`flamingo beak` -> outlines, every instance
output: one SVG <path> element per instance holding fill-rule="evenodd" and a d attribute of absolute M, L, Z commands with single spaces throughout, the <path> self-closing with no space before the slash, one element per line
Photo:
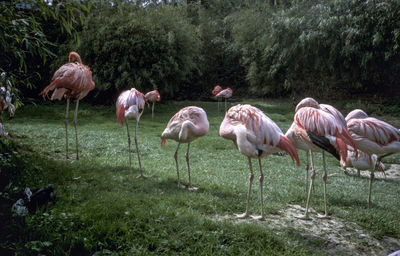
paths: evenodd
<path fill-rule="evenodd" d="M 385 169 L 384 171 L 384 166 L 380 161 L 377 165 L 378 170 L 380 170 L 384 175 L 386 179 Z"/>

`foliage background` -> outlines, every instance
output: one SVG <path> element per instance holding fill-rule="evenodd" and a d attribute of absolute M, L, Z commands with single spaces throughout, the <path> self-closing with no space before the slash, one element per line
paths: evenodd
<path fill-rule="evenodd" d="M 376 103 L 398 105 L 400 64 L 399 46 L 400 42 L 400 2 L 396 0 L 353 1 L 341 0 L 327 0 L 295 1 L 285 0 L 263 1 L 254 0 L 238 1 L 227 0 L 179 1 L 130 1 L 118 0 L 52 1 L 52 6 L 43 1 L 28 0 L 22 7 L 19 1 L 2 2 L 1 36 L 2 46 L 0 68 L 8 73 L 25 97 L 36 99 L 39 92 L 48 83 L 54 71 L 67 60 L 68 52 L 74 50 L 80 53 L 84 62 L 92 68 L 97 89 L 86 100 L 93 103 L 112 103 L 121 90 L 136 87 L 145 92 L 158 88 L 165 99 L 209 99 L 211 88 L 217 84 L 235 89 L 235 96 L 260 97 L 290 97 L 295 101 L 306 95 L 322 99 L 346 99 L 355 95 L 360 99 Z"/>

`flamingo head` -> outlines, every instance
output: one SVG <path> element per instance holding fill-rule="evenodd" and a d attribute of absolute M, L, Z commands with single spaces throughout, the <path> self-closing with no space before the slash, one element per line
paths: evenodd
<path fill-rule="evenodd" d="M 297 112 L 300 108 L 305 107 L 312 107 L 317 108 L 319 107 L 319 103 L 314 99 L 310 97 L 308 97 L 300 101 L 297 105 L 295 109 L 295 112 Z"/>
<path fill-rule="evenodd" d="M 368 117 L 368 116 L 363 110 L 359 109 L 356 109 L 352 111 L 346 116 L 345 121 L 346 119 L 346 123 L 347 122 L 352 119 L 363 119 Z"/>
<path fill-rule="evenodd" d="M 73 51 L 69 53 L 69 60 L 70 64 L 72 62 L 82 63 L 82 61 L 80 56 L 77 52 L 73 52 Z"/>

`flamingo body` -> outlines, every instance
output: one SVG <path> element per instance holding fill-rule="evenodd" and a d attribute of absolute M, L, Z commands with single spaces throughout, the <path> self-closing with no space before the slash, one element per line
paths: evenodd
<path fill-rule="evenodd" d="M 178 186 L 181 187 L 179 175 L 179 170 L 177 158 L 178 152 L 179 147 L 181 143 L 188 143 L 188 146 L 186 156 L 186 160 L 188 169 L 189 181 L 189 190 L 195 190 L 196 188 L 192 186 L 190 174 L 189 151 L 190 143 L 196 139 L 207 134 L 209 129 L 209 124 L 206 113 L 202 108 L 197 107 L 193 106 L 189 106 L 181 109 L 171 118 L 161 136 L 163 148 L 168 139 L 172 139 L 178 142 L 178 145 L 174 157 L 176 162 L 176 166 L 178 178 Z"/>
<path fill-rule="evenodd" d="M 232 140 L 237 145 L 239 152 L 249 157 L 254 158 L 264 157 L 277 152 L 284 150 L 291 156 L 293 161 L 299 162 L 297 153 L 293 145 L 286 137 L 275 123 L 259 109 L 250 105 L 241 105 L 239 104 L 229 109 L 220 127 L 220 136 L 226 139 Z"/>
<path fill-rule="evenodd" d="M 47 97 L 49 92 L 55 90 L 50 98 L 52 100 L 56 99 L 61 100 L 63 96 L 74 99 L 79 100 L 85 97 L 89 92 L 95 88 L 95 84 L 92 79 L 92 73 L 89 67 L 83 64 L 79 55 L 75 52 L 69 52 L 69 63 L 65 64 L 58 69 L 53 75 L 51 83 L 40 93 L 43 97 Z"/>
<path fill-rule="evenodd" d="M 233 96 L 232 95 L 233 92 L 231 88 L 226 88 L 228 89 L 225 89 L 216 94 L 216 98 L 217 97 L 229 98 Z"/>
<path fill-rule="evenodd" d="M 89 67 L 83 64 L 79 54 L 75 52 L 69 52 L 69 63 L 63 65 L 55 72 L 49 85 L 45 87 L 40 94 L 43 98 L 47 98 L 49 93 L 53 90 L 52 96 L 49 98 L 52 100 L 56 99 L 61 100 L 64 96 L 67 100 L 66 113 L 65 117 L 66 143 L 66 157 L 68 160 L 68 121 L 69 103 L 71 98 L 76 100 L 76 103 L 73 122 L 75 130 L 76 146 L 76 159 L 79 159 L 78 148 L 77 121 L 77 117 L 79 101 L 86 96 L 89 92 L 95 88 L 95 84 L 92 79 L 92 73 Z"/>
<path fill-rule="evenodd" d="M 342 161 L 340 162 L 341 166 L 345 168 L 352 167 L 358 170 L 358 171 L 363 170 L 370 170 L 375 168 L 375 166 L 383 173 L 384 173 L 385 167 L 383 163 L 379 161 L 378 160 L 378 156 L 375 154 L 370 155 L 359 150 L 358 151 L 358 158 L 356 158 L 356 154 L 354 150 L 354 149 L 349 147 L 346 161 Z"/>
<path fill-rule="evenodd" d="M 119 96 L 117 99 L 116 105 L 117 109 L 117 118 L 118 122 L 122 125 L 124 124 L 124 119 L 127 118 L 133 118 L 138 121 L 139 121 L 142 112 L 140 111 L 144 109 L 145 102 L 145 98 L 143 94 L 134 88 L 131 88 L 133 89 L 123 91 Z"/>
<path fill-rule="evenodd" d="M 240 105 L 240 104 L 230 108 L 226 114 L 224 119 L 221 124 L 219 132 L 220 136 L 228 140 L 232 140 L 237 147 L 240 153 L 248 157 L 250 170 L 250 181 L 247 199 L 246 213 L 236 216 L 240 218 L 244 218 L 249 216 L 249 205 L 252 183 L 254 176 L 252 167 L 251 158 L 258 158 L 260 170 L 260 179 L 261 216 L 253 217 L 257 219 L 264 219 L 263 198 L 263 180 L 264 178 L 261 163 L 261 158 L 273 153 L 280 151 L 286 151 L 299 166 L 299 160 L 297 152 L 295 148 L 288 138 L 284 135 L 279 127 L 259 109 L 250 105 Z"/>
<path fill-rule="evenodd" d="M 347 122 L 348 129 L 358 148 L 362 151 L 368 154 L 376 154 L 379 156 L 400 152 L 400 131 L 396 128 L 389 124 L 381 120 L 368 116 L 364 111 L 357 109 L 349 113 L 346 118 Z"/>
<path fill-rule="evenodd" d="M 145 94 L 145 97 L 146 101 L 153 102 L 159 102 L 161 99 L 160 95 L 158 91 L 159 90 L 154 90 L 152 91 L 151 91 Z"/>
<path fill-rule="evenodd" d="M 171 118 L 161 136 L 165 145 L 166 139 L 172 139 L 180 143 L 189 143 L 193 141 L 199 137 L 203 136 L 207 134 L 209 129 L 209 124 L 206 113 L 202 108 L 197 107 L 193 106 L 189 106 L 184 108 L 180 110 Z"/>

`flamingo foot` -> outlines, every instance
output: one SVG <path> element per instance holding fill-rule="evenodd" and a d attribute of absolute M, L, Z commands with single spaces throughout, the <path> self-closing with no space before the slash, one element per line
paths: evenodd
<path fill-rule="evenodd" d="M 187 188 L 186 187 L 186 186 L 178 182 L 178 185 L 177 183 L 178 188 L 183 189 Z"/>
<path fill-rule="evenodd" d="M 80 160 L 75 158 L 77 157 L 73 156 L 68 155 L 70 156 L 63 156 L 62 159 L 65 160 L 69 160 L 73 161 L 76 160 Z"/>
<path fill-rule="evenodd" d="M 258 216 L 252 215 L 250 217 L 255 220 L 264 221 L 265 221 L 265 217 L 261 215 Z"/>
<path fill-rule="evenodd" d="M 317 218 L 322 219 L 331 219 L 330 215 L 329 217 L 328 214 L 323 214 L 325 215 L 319 214 L 317 214 Z"/>
<path fill-rule="evenodd" d="M 198 188 L 193 186 L 189 186 L 188 189 L 190 191 L 197 191 L 198 189 Z"/>
<path fill-rule="evenodd" d="M 145 179 L 148 177 L 143 174 L 141 174 L 136 177 L 137 178 L 141 178 Z"/>
<path fill-rule="evenodd" d="M 242 214 L 235 214 L 235 217 L 239 219 L 243 219 L 249 217 L 250 216 L 248 212 L 246 212 Z"/>
<path fill-rule="evenodd" d="M 308 213 L 307 215 L 300 215 L 295 217 L 298 219 L 303 220 L 307 220 L 308 221 L 313 219 L 310 217 L 309 217 Z"/>

